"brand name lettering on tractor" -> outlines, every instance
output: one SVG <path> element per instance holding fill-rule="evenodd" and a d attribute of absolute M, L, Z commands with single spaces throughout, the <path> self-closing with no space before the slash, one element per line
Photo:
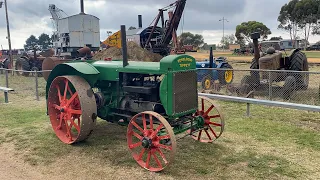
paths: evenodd
<path fill-rule="evenodd" d="M 191 66 L 191 62 L 192 62 L 194 61 L 190 58 L 187 57 L 183 58 L 182 58 L 178 60 L 179 65 L 181 68 L 184 67 L 190 67 Z"/>
<path fill-rule="evenodd" d="M 184 58 L 180 58 L 178 61 L 178 63 L 187 62 L 192 62 L 194 61 L 190 58 L 186 57 Z"/>

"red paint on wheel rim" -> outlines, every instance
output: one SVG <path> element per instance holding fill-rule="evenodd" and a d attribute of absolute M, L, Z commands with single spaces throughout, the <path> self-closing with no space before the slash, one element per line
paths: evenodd
<path fill-rule="evenodd" d="M 49 99 L 49 114 L 51 123 L 54 130 L 59 139 L 65 143 L 70 144 L 74 142 L 77 139 L 81 129 L 81 119 L 82 112 L 78 94 L 78 92 L 73 92 L 70 87 L 71 84 L 68 79 L 64 78 L 60 78 L 55 81 L 53 81 L 51 86 L 56 88 L 56 100 Z"/>
<path fill-rule="evenodd" d="M 150 171 L 154 172 L 163 170 L 166 167 L 172 162 L 176 151 L 176 142 L 174 134 L 171 127 L 167 121 L 160 115 L 154 112 L 149 111 L 138 114 L 132 118 L 128 126 L 127 135 L 127 140 L 128 146 L 131 152 L 133 157 L 140 166 Z M 163 134 L 159 135 L 160 130 Z"/>
<path fill-rule="evenodd" d="M 204 120 L 204 128 L 199 130 L 198 132 L 194 132 L 192 136 L 192 138 L 198 141 L 205 143 L 211 143 L 215 140 L 219 138 L 223 132 L 224 128 L 224 119 L 220 109 L 211 99 L 205 97 L 199 96 L 199 107 L 197 111 L 194 115 L 195 116 L 201 116 Z M 190 133 L 190 129 L 186 132 Z"/>

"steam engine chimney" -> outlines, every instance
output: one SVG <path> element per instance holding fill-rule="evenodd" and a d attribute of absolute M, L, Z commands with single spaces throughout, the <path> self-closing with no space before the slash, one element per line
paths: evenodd
<path fill-rule="evenodd" d="M 84 1 L 82 0 L 80 0 L 81 12 L 80 14 L 84 14 Z"/>
<path fill-rule="evenodd" d="M 138 23 L 139 29 L 142 28 L 142 15 L 138 15 Z"/>

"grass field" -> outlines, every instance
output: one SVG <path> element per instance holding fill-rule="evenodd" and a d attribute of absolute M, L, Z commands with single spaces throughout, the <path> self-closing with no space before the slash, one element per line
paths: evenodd
<path fill-rule="evenodd" d="M 0 148 L 9 148 L 14 157 L 21 159 L 25 163 L 31 166 L 34 171 L 40 172 L 48 177 L 62 177 L 66 179 L 163 179 L 299 179 L 318 179 L 320 175 L 320 115 L 316 113 L 254 105 L 251 110 L 252 115 L 249 119 L 245 115 L 245 104 L 222 102 L 218 101 L 226 117 L 226 128 L 224 134 L 212 144 L 202 144 L 188 137 L 178 141 L 178 149 L 175 160 L 171 166 L 161 173 L 151 173 L 140 168 L 132 158 L 126 145 L 126 128 L 99 120 L 93 133 L 87 141 L 73 146 L 62 144 L 56 137 L 51 127 L 50 122 L 47 116 L 44 95 L 44 81 L 40 82 L 41 101 L 35 101 L 32 79 L 22 79 L 10 83 L 17 88 L 16 92 L 9 95 L 10 104 L 3 104 L 3 95 L 0 95 Z M 0 84 L 3 85 L 3 79 L 0 78 Z"/>

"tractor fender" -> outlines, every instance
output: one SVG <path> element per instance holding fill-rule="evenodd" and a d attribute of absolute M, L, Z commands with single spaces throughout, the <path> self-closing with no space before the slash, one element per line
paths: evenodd
<path fill-rule="evenodd" d="M 50 73 L 50 74 L 47 80 L 46 89 L 46 98 L 48 94 L 48 91 L 52 82 L 56 77 L 61 76 L 68 75 L 72 75 L 79 76 L 83 78 L 88 82 L 92 88 L 98 79 L 100 72 L 92 65 L 86 62 L 77 62 L 75 63 L 65 63 L 57 65 Z"/>
<path fill-rule="evenodd" d="M 19 57 L 28 61 L 29 59 L 29 57 L 25 56 L 23 56 Z"/>
<path fill-rule="evenodd" d="M 221 68 L 224 64 L 228 64 L 228 62 L 220 62 L 217 66 L 217 68 Z"/>

